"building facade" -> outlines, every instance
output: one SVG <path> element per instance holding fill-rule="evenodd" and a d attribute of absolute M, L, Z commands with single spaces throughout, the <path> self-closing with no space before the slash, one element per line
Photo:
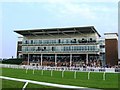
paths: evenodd
<path fill-rule="evenodd" d="M 22 42 L 23 38 L 22 37 L 18 37 L 17 46 L 17 58 L 22 58 L 23 54 L 22 56 Z"/>
<path fill-rule="evenodd" d="M 106 47 L 105 46 L 106 42 L 104 38 L 102 39 L 100 35 L 93 26 L 90 26 L 86 27 L 79 27 L 61 28 L 42 29 L 26 30 L 16 30 L 15 32 L 23 36 L 22 40 L 18 42 L 17 58 L 18 57 L 20 57 L 24 59 L 25 60 L 25 64 L 32 65 L 51 66 L 69 66 L 67 67 L 74 66 L 82 66 L 86 65 L 91 66 L 102 66 L 106 64 L 106 58 L 107 56 L 105 50 Z M 109 61 L 108 62 L 109 64 Z"/>
<path fill-rule="evenodd" d="M 105 33 L 105 45 L 106 59 L 106 63 L 111 66 L 116 65 L 119 63 L 118 60 L 119 62 L 118 57 L 118 34 L 116 33 Z"/>

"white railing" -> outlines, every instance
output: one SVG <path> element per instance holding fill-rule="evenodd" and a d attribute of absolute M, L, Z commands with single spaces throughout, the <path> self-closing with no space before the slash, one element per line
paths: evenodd
<path fill-rule="evenodd" d="M 93 67 L 89 67 L 85 68 L 81 67 L 57 67 L 43 66 L 39 66 L 35 67 L 37 66 L 23 65 L 18 65 L 4 64 L 0 64 L 0 67 L 3 68 L 10 68 L 23 69 L 29 69 L 42 70 L 54 70 L 63 71 L 61 70 L 68 71 L 73 71 L 86 72 L 91 72 L 89 71 L 94 72 L 112 72 L 110 73 L 120 72 L 120 68 L 105 68 L 95 67 L 97 68 Z"/>
<path fill-rule="evenodd" d="M 75 86 L 67 85 L 57 84 L 44 82 L 35 81 L 31 80 L 21 79 L 8 77 L 2 76 L 0 76 L 0 79 L 13 80 L 14 81 L 25 82 L 24 86 L 23 86 L 22 90 L 26 90 L 25 89 L 29 82 L 30 83 L 40 85 L 50 86 L 54 87 L 63 88 L 73 89 L 78 90 L 102 90 L 100 89 L 96 89 L 85 87 Z"/>

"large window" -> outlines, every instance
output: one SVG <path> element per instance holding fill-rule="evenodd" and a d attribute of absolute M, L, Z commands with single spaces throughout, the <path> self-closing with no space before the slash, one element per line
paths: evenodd
<path fill-rule="evenodd" d="M 27 40 L 23 40 L 23 44 L 37 44 L 37 45 L 41 44 L 39 45 L 44 44 L 75 44 L 88 43 L 95 43 L 96 41 L 96 39 L 94 38 L 64 38 L 62 39 L 54 39 L 48 40 L 50 39 L 46 40 L 43 40 L 45 39 L 41 40 L 37 39 Z"/>
<path fill-rule="evenodd" d="M 82 52 L 87 51 L 91 51 L 89 52 L 94 51 L 98 51 L 98 49 L 96 45 L 90 45 L 92 46 L 86 45 L 87 46 L 81 45 L 79 46 L 26 46 L 22 47 L 22 51 L 25 52 L 29 51 L 30 52 L 36 51 L 37 52 L 44 52 L 42 51 L 46 52 L 44 51 L 55 52 L 79 52 L 84 51 Z"/>

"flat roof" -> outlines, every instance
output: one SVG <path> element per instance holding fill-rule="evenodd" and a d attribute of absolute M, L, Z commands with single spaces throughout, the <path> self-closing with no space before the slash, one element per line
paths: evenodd
<path fill-rule="evenodd" d="M 118 36 L 118 33 L 104 33 L 104 35 L 113 35 L 114 34 Z"/>
<path fill-rule="evenodd" d="M 72 27 L 58 28 L 54 28 L 40 29 L 35 29 L 21 30 L 15 30 L 14 32 L 18 33 L 19 34 L 24 36 L 33 35 L 43 35 L 48 34 L 46 35 L 58 34 L 62 34 L 66 35 L 67 34 L 76 32 L 81 34 L 88 33 L 97 33 L 98 36 L 101 37 L 100 35 L 94 27 L 95 26 L 87 26 L 85 27 Z"/>

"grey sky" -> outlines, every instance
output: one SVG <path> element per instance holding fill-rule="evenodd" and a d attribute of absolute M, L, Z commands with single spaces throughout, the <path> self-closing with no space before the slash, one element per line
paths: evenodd
<path fill-rule="evenodd" d="M 33 2 L 32 0 L 24 2 L 21 0 L 18 1 L 20 2 L 16 2 L 13 0 L 5 0 L 4 2 L 0 3 L 0 11 L 1 17 L 0 15 L 1 27 L 0 25 L 1 30 L 0 41 L 1 39 L 2 43 L 0 46 L 0 48 L 2 52 L 0 53 L 0 57 L 4 58 L 8 58 L 12 56 L 16 57 L 16 46 L 17 38 L 19 35 L 13 32 L 14 30 L 19 29 L 25 29 L 42 28 L 61 27 L 83 26 L 88 26 L 90 25 L 95 26 L 95 27 L 99 33 L 103 36 L 104 33 L 109 32 L 118 32 L 118 4 L 117 0 L 72 0 L 36 0 Z"/>

